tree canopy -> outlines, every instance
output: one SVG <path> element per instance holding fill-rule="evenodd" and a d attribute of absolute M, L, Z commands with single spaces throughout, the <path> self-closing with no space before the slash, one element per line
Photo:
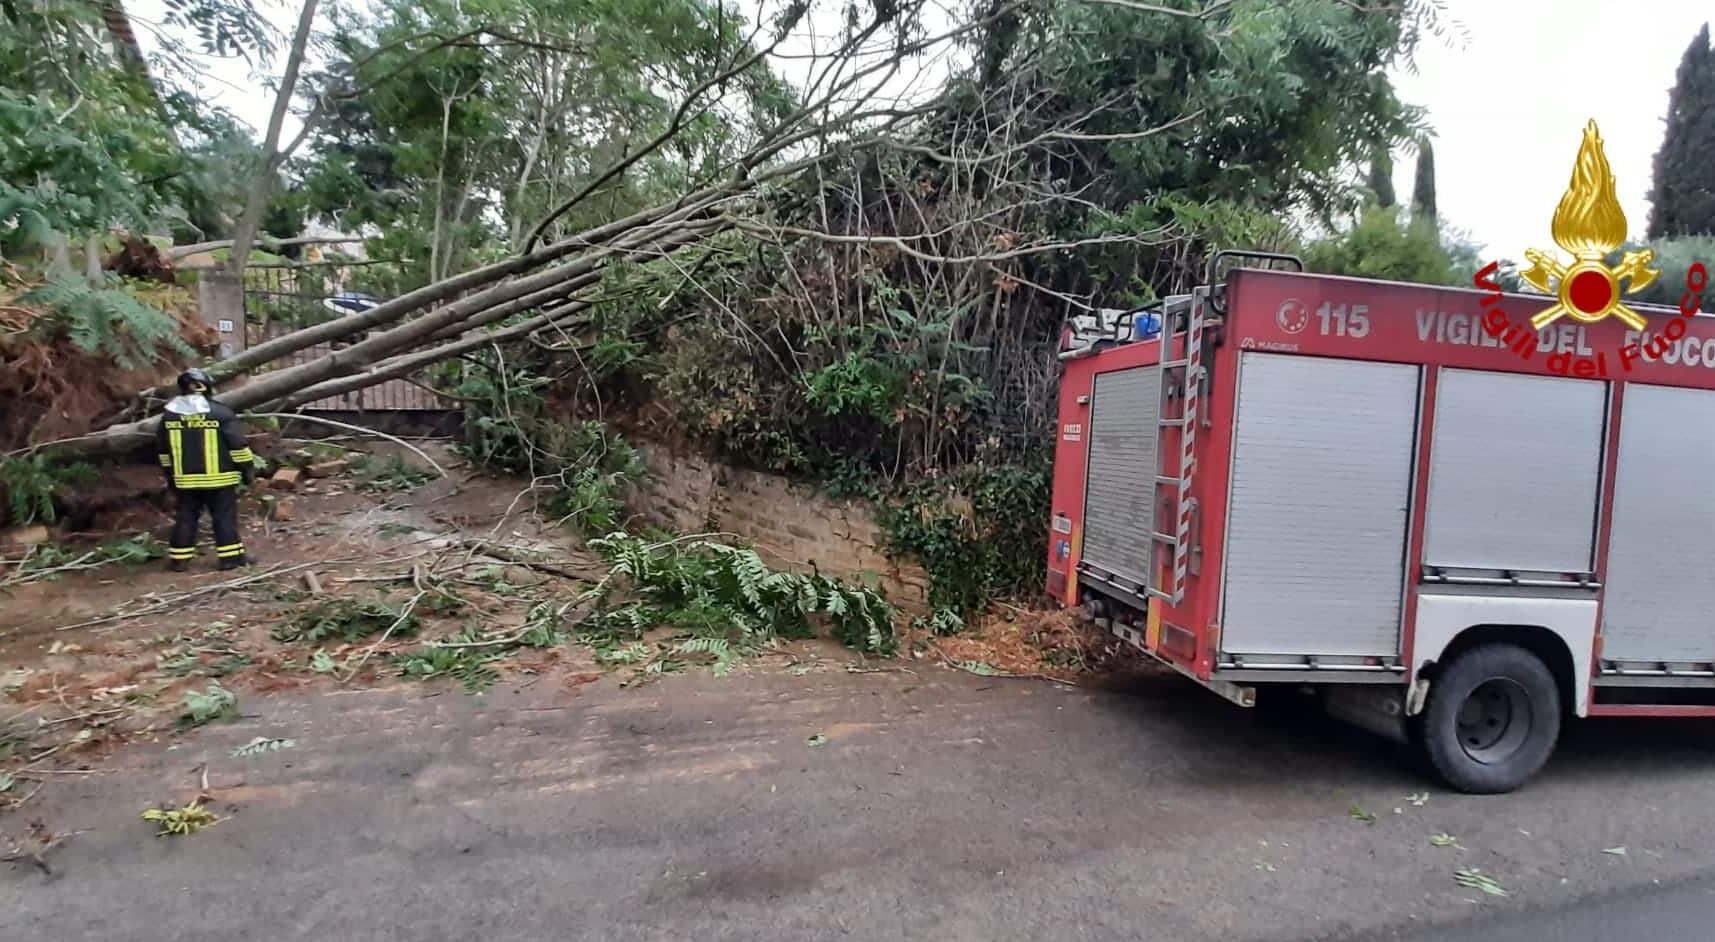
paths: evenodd
<path fill-rule="evenodd" d="M 199 98 L 199 55 L 246 54 L 263 63 L 273 47 L 265 25 L 246 0 L 186 0 L 169 5 L 168 21 L 183 37 L 162 33 L 155 63 L 145 61 L 131 33 L 131 23 L 116 6 L 70 0 L 14 0 L 0 5 L 0 249 L 11 251 L 78 240 L 116 226 L 137 230 L 172 225 L 191 230 L 219 219 L 211 205 L 233 192 L 233 171 L 224 167 L 247 136 L 231 118 Z"/>

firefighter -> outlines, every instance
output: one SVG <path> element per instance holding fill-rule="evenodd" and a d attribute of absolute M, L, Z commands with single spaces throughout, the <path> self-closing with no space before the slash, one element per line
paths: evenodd
<path fill-rule="evenodd" d="M 168 553 L 170 569 L 183 572 L 194 555 L 200 516 L 206 508 L 211 518 L 219 569 L 228 570 L 251 564 L 239 535 L 237 515 L 238 487 L 250 484 L 254 475 L 253 458 L 236 413 L 213 399 L 214 382 L 203 370 L 191 369 L 177 379 L 179 394 L 168 402 L 157 436 L 158 461 L 170 489 L 177 496 L 177 510 Z"/>

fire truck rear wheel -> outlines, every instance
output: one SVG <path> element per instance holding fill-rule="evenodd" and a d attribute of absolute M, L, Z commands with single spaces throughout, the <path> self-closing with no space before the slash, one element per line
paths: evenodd
<path fill-rule="evenodd" d="M 1434 678 L 1419 730 L 1421 745 L 1434 769 L 1449 785 L 1468 793 L 1486 794 L 1513 791 L 1534 776 L 1545 764 L 1556 746 L 1561 722 L 1560 696 L 1554 676 L 1541 659 L 1522 647 L 1509 644 L 1488 644 L 1469 649 L 1445 665 Z"/>

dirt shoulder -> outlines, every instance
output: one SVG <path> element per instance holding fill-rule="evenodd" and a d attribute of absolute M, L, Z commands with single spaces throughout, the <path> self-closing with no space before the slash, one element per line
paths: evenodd
<path fill-rule="evenodd" d="M 384 447 L 352 467 L 301 476 L 291 489 L 257 488 L 243 499 L 244 539 L 258 566 L 220 573 L 207 553 L 185 574 L 170 573 L 162 562 L 76 566 L 6 587 L 0 619 L 0 776 L 0 833 L 17 838 L 23 812 L 51 786 L 112 763 L 127 744 L 170 742 L 198 725 L 222 723 L 262 708 L 259 698 L 287 693 L 331 698 L 357 689 L 423 682 L 435 689 L 473 695 L 507 683 L 573 690 L 611 674 L 627 686 L 650 683 L 671 672 L 708 667 L 709 657 L 687 653 L 669 629 L 596 638 L 577 634 L 587 594 L 609 569 L 571 533 L 538 516 L 521 482 L 476 474 L 444 447 L 430 453 L 450 473 L 433 479 L 422 460 Z M 998 607 L 995 614 L 955 638 L 912 633 L 901 616 L 900 659 L 870 660 L 822 640 L 782 642 L 745 653 L 745 669 L 784 672 L 910 670 L 1084 681 L 1137 662 L 1068 615 Z M 165 537 L 166 509 L 142 506 L 120 519 L 131 529 L 92 537 L 97 540 L 141 532 Z M 83 544 L 63 554 L 75 560 Z"/>

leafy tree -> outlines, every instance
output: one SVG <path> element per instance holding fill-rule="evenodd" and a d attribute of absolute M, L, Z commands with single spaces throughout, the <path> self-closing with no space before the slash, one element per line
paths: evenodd
<path fill-rule="evenodd" d="M 1678 308 L 1687 289 L 1687 277 L 1692 265 L 1701 263 L 1707 267 L 1715 264 L 1715 236 L 1703 235 L 1673 239 L 1651 240 L 1647 245 L 1628 243 L 1609 255 L 1607 262 L 1616 266 L 1625 252 L 1647 248 L 1655 253 L 1652 266 L 1661 272 L 1652 283 L 1628 298 L 1641 302 Z M 1715 291 L 1704 288 L 1702 310 L 1706 312 L 1715 308 Z"/>
<path fill-rule="evenodd" d="M 679 427 L 733 460 L 844 479 L 866 473 L 893 480 L 961 466 L 1039 460 L 1044 430 L 1052 427 L 1051 346 L 1063 318 L 1084 308 L 1139 304 L 1201 282 L 1209 247 L 1296 248 L 1289 218 L 1297 211 L 1330 215 L 1366 201 L 1351 172 L 1383 148 L 1420 136 L 1420 115 L 1395 99 L 1385 72 L 1409 41 L 1406 12 L 1314 0 L 1240 3 L 1170 3 L 1171 12 L 1078 2 L 1018 5 L 978 34 L 970 69 L 953 74 L 934 112 L 901 136 L 900 148 L 864 155 L 783 188 L 758 220 L 759 244 L 735 245 L 720 264 L 721 297 L 665 291 L 663 312 L 639 311 L 633 324 L 684 313 L 654 364 L 654 393 L 674 406 Z M 997 246 L 1066 245 L 1054 251 L 996 259 Z M 829 230 L 841 244 L 791 234 Z"/>
<path fill-rule="evenodd" d="M 53 246 L 106 231 L 112 224 L 138 228 L 183 215 L 181 207 L 196 191 L 191 164 L 174 132 L 198 133 L 209 111 L 183 89 L 151 77 L 129 33 L 112 28 L 105 4 L 66 0 L 15 0 L 0 4 L 0 247 L 13 251 L 30 246 Z M 199 34 L 209 50 L 267 52 L 266 30 L 245 0 L 177 0 L 169 5 L 169 22 Z M 172 77 L 195 77 L 190 51 L 163 36 L 163 70 Z"/>
<path fill-rule="evenodd" d="M 1664 141 L 1654 160 L 1654 179 L 1650 198 L 1653 206 L 1647 233 L 1650 240 L 1715 234 L 1715 168 L 1709 157 L 1715 150 L 1715 49 L 1711 48 L 1709 24 L 1705 24 L 1684 52 L 1669 100 Z"/>
<path fill-rule="evenodd" d="M 1445 236 L 1425 220 L 1402 218 L 1398 207 L 1375 207 L 1365 210 L 1353 227 L 1307 245 L 1304 255 L 1307 268 L 1314 272 L 1436 285 L 1468 284 L 1478 256 L 1473 246 Z"/>
<path fill-rule="evenodd" d="M 311 138 L 309 153 L 293 168 L 300 177 L 299 198 L 308 211 L 348 228 L 371 226 L 386 233 L 389 248 L 424 261 L 420 277 L 429 281 L 461 269 L 470 261 L 518 247 L 549 210 L 665 129 L 681 96 L 745 47 L 744 21 L 737 13 L 697 0 L 636 4 L 599 0 L 534 0 L 521 4 L 390 1 L 365 14 L 344 15 L 334 30 L 335 66 L 312 79 L 324 90 L 325 118 Z M 786 105 L 782 87 L 760 67 L 737 77 L 730 107 L 724 114 L 694 113 L 663 152 L 620 175 L 549 229 L 548 238 L 628 213 L 707 174 L 745 130 Z M 470 38 L 422 53 L 407 40 L 425 36 Z"/>
<path fill-rule="evenodd" d="M 32 246 L 48 247 L 104 230 L 113 222 L 139 224 L 157 215 L 166 200 L 162 182 L 171 176 L 174 151 L 172 136 L 158 119 L 157 102 L 147 80 L 124 63 L 109 40 L 97 5 L 42 0 L 0 9 L 0 113 L 0 247 L 13 252 Z"/>

